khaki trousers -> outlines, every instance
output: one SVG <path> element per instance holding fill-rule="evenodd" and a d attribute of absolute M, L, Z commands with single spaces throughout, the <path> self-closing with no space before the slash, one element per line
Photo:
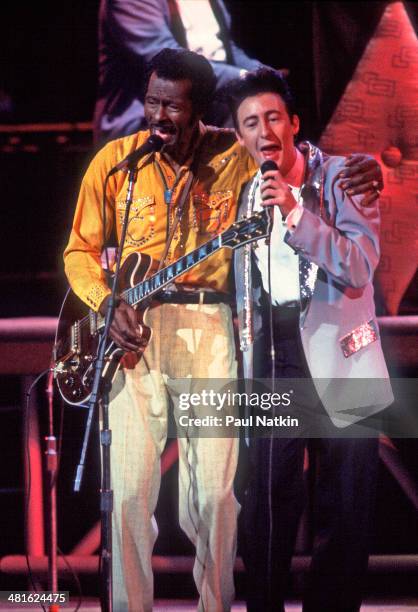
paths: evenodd
<path fill-rule="evenodd" d="M 153 328 L 153 336 L 143 356 L 134 369 L 124 369 L 119 372 L 113 384 L 110 407 L 112 482 L 114 494 L 113 529 L 113 579 L 115 612 L 147 612 L 152 610 L 153 596 L 152 553 L 158 531 L 154 516 L 160 485 L 160 457 L 165 445 L 167 433 L 167 412 L 170 404 L 179 394 L 179 378 L 188 380 L 188 392 L 193 392 L 194 378 L 236 379 L 237 371 L 231 312 L 226 304 L 204 305 L 160 304 L 147 311 L 146 323 Z M 193 574 L 200 597 L 198 609 L 203 612 L 229 611 L 234 596 L 233 569 L 236 551 L 236 528 L 239 505 L 234 496 L 233 483 L 238 457 L 238 440 L 234 438 L 183 437 L 178 437 L 179 453 L 179 514 L 181 527 L 197 548 Z M 181 386 L 181 392 L 186 391 L 183 380 Z"/>

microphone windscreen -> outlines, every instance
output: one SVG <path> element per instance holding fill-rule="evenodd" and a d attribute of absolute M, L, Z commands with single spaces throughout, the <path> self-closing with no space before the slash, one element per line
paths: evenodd
<path fill-rule="evenodd" d="M 147 143 L 148 144 L 150 148 L 150 152 L 154 151 L 156 152 L 160 151 L 162 147 L 164 144 L 164 140 L 159 136 L 155 134 L 153 134 L 148 138 Z"/>
<path fill-rule="evenodd" d="M 271 160 L 267 160 L 263 162 L 260 168 L 262 174 L 266 173 L 267 171 L 274 170 L 278 170 L 278 167 L 275 161 Z"/>

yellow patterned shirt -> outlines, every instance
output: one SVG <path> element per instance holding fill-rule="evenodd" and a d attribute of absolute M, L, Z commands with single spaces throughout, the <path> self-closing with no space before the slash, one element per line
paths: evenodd
<path fill-rule="evenodd" d="M 232 131 L 199 125 L 200 139 L 195 151 L 194 178 L 181 218 L 173 237 L 165 263 L 167 265 L 214 237 L 235 221 L 239 193 L 242 186 L 256 172 L 254 162 L 236 141 Z M 70 238 L 64 254 L 65 270 L 74 292 L 92 309 L 97 310 L 106 295 L 110 293 L 101 262 L 103 244 L 102 205 L 104 179 L 108 172 L 120 161 L 143 144 L 150 135 L 149 131 L 142 132 L 110 142 L 93 159 L 82 182 Z M 177 176 L 163 154 L 155 153 L 139 161 L 122 260 L 135 251 L 148 254 L 156 261 L 163 255 L 168 234 L 173 223 L 182 189 L 187 181 L 189 166 L 182 167 Z M 175 283 L 202 288 L 209 288 L 227 292 L 231 255 L 230 249 L 222 249 L 180 277 Z M 127 172 L 119 171 L 109 179 L 106 194 L 106 240 L 110 235 L 113 227 L 120 241 L 128 181 Z"/>

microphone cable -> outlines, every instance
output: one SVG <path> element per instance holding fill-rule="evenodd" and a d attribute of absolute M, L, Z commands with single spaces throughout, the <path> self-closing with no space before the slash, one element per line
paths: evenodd
<path fill-rule="evenodd" d="M 272 579 L 272 559 L 273 537 L 274 522 L 273 511 L 272 486 L 273 468 L 273 446 L 274 438 L 272 425 L 268 442 L 268 521 L 269 525 L 268 532 L 267 561 L 267 573 L 268 595 L 269 601 L 271 601 Z M 275 348 L 275 340 L 273 314 L 272 291 L 271 256 L 271 241 L 274 224 L 274 207 L 269 212 L 271 219 L 271 229 L 268 241 L 267 258 L 268 294 L 269 332 L 270 357 L 271 393 L 274 393 L 275 387 L 275 361 L 276 357 Z M 260 169 L 262 174 L 270 170 L 278 170 L 277 164 L 271 160 L 267 160 L 261 165 Z"/>
<path fill-rule="evenodd" d="M 40 373 L 31 384 L 26 393 L 24 420 L 25 424 L 25 439 L 24 444 L 27 467 L 27 476 L 25 486 L 24 522 L 24 526 L 25 540 L 27 540 L 29 519 L 29 511 L 32 483 L 32 479 L 30 455 L 30 438 L 29 423 L 30 401 L 31 395 L 33 390 L 40 380 L 50 372 L 50 368 L 48 368 Z M 29 553 L 25 543 L 25 556 L 28 572 L 29 579 L 32 587 L 35 593 L 39 593 L 39 592 L 31 566 L 30 562 Z M 39 603 L 43 611 L 47 612 L 46 608 L 41 601 Z"/>
<path fill-rule="evenodd" d="M 268 540 L 267 563 L 269 594 L 269 600 L 271 600 L 272 574 L 272 557 L 273 535 L 274 522 L 273 517 L 272 483 L 273 467 L 273 425 L 270 432 L 269 443 L 268 466 L 268 502 L 269 524 Z M 269 314 L 269 333 L 270 355 L 271 379 L 271 393 L 275 393 L 275 340 L 273 314 L 271 272 L 271 233 L 268 245 L 268 296 L 269 304 L 268 308 Z M 274 209 L 271 214 L 272 218 L 272 232 L 274 221 Z M 275 407 L 272 408 L 275 412 Z"/>
<path fill-rule="evenodd" d="M 26 425 L 25 430 L 25 440 L 24 445 L 27 464 L 27 482 L 25 488 L 24 521 L 24 531 L 26 535 L 28 531 L 29 513 L 30 500 L 32 484 L 32 478 L 29 445 L 29 422 L 30 400 L 33 390 L 43 377 L 52 372 L 50 367 L 39 374 L 31 384 L 26 393 L 25 412 L 24 416 Z M 74 612 L 78 612 L 83 602 L 83 597 L 81 585 L 78 575 L 61 549 L 57 545 L 57 550 L 73 577 L 77 591 L 77 603 Z M 63 433 L 63 401 L 61 407 L 59 434 L 57 452 L 57 470 L 53 484 L 55 486 L 58 475 L 61 454 Z M 31 565 L 29 554 L 25 547 L 25 556 L 29 580 L 32 587 L 35 593 L 39 593 L 38 586 Z M 44 612 L 48 612 L 46 608 L 40 600 L 39 604 Z"/>

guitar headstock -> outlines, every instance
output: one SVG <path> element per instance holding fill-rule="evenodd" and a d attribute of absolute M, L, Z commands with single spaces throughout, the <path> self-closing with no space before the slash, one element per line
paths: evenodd
<path fill-rule="evenodd" d="M 267 210 L 254 213 L 251 217 L 240 219 L 234 223 L 226 230 L 222 234 L 222 245 L 234 249 L 246 244 L 269 236 L 271 230 L 270 226 L 271 220 Z"/>

